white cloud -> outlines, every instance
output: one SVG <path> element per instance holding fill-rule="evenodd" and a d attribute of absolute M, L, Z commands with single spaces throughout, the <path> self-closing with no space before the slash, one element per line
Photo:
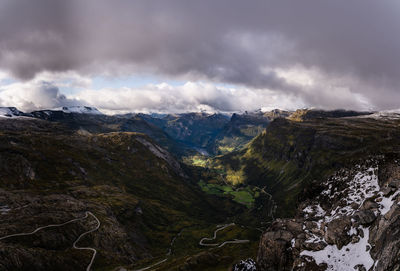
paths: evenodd
<path fill-rule="evenodd" d="M 68 98 L 64 95 L 60 93 L 59 88 L 55 85 L 51 83 L 43 81 L 35 81 L 13 83 L 5 86 L 0 86 L 0 106 L 12 106 L 24 111 L 28 112 L 41 109 L 50 109 L 65 106 L 82 104 L 77 100 Z"/>
<path fill-rule="evenodd" d="M 41 109 L 52 109 L 70 105 L 85 105 L 94 106 L 107 113 L 142 112 L 183 112 L 204 110 L 209 111 L 232 112 L 261 109 L 295 109 L 305 107 L 314 107 L 330 109 L 342 108 L 346 109 L 371 110 L 371 103 L 363 94 L 349 90 L 355 85 L 360 85 L 350 77 L 331 78 L 316 69 L 310 70 L 298 65 L 292 68 L 276 70 L 269 70 L 265 72 L 276 74 L 277 78 L 291 84 L 298 91 L 286 91 L 256 88 L 235 85 L 229 86 L 204 82 L 187 82 L 181 85 L 174 85 L 166 83 L 156 84 L 150 84 L 140 87 L 129 87 L 92 89 L 92 80 L 88 77 L 84 77 L 74 72 L 53 73 L 49 72 L 43 72 L 30 81 L 9 83 L 0 87 L 0 106 L 14 106 L 24 111 L 29 111 Z M 76 89 L 70 93 L 62 93 L 62 89 Z M 2 78 L 9 78 L 4 74 Z"/>
<path fill-rule="evenodd" d="M 183 85 L 177 86 L 173 86 L 165 83 L 159 84 L 152 84 L 139 88 L 124 88 L 114 89 L 106 88 L 98 90 L 84 90 L 75 96 L 75 98 L 97 107 L 105 112 L 177 112 L 200 111 L 200 110 L 230 112 L 235 111 L 254 110 L 264 107 L 278 108 L 276 107 L 294 109 L 304 104 L 297 97 L 280 93 L 265 89 L 254 89 L 242 87 L 229 87 L 217 86 L 210 83 L 192 82 L 188 82 Z"/>

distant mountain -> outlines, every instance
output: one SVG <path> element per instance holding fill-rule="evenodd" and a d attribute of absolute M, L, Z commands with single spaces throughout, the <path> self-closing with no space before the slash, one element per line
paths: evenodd
<path fill-rule="evenodd" d="M 223 114 L 192 113 L 161 115 L 156 115 L 138 114 L 139 117 L 153 124 L 162 129 L 174 139 L 186 145 L 193 147 L 202 153 L 206 152 L 212 155 L 224 154 L 242 148 L 256 136 L 261 133 L 271 120 L 280 117 L 288 117 L 292 112 L 279 110 L 274 110 L 269 112 L 256 111 L 256 112 L 235 113 L 230 117 Z"/>
<path fill-rule="evenodd" d="M 26 113 L 19 110 L 15 107 L 0 107 L 0 117 L 29 117 L 46 118 L 45 115 L 47 115 L 49 119 L 50 118 L 52 117 L 50 115 L 56 114 L 60 115 L 60 111 L 61 112 L 68 114 L 72 113 L 75 114 L 85 114 L 98 115 L 102 115 L 102 114 L 99 110 L 94 107 L 82 106 L 72 106 L 70 107 L 64 107 L 63 106 L 61 110 L 43 110 L 35 111 L 31 113 Z"/>
<path fill-rule="evenodd" d="M 102 114 L 98 109 L 94 107 L 82 106 L 72 106 L 68 107 L 62 107 L 62 111 L 66 113 L 72 113 L 89 114 L 93 114 L 97 115 Z"/>
<path fill-rule="evenodd" d="M 225 154 L 242 148 L 265 129 L 271 121 L 277 118 L 283 118 L 289 116 L 292 112 L 279 110 L 278 109 L 267 112 L 255 111 L 257 112 L 246 112 L 243 114 L 233 114 L 230 120 L 218 134 L 214 140 L 210 145 L 211 152 L 215 154 Z"/>
<path fill-rule="evenodd" d="M 75 109 L 71 113 L 67 110 L 41 110 L 32 112 L 31 115 L 35 118 L 61 123 L 68 126 L 71 129 L 79 133 L 86 134 L 93 134 L 115 132 L 138 132 L 146 134 L 149 136 L 159 144 L 179 157 L 180 156 L 194 151 L 178 143 L 165 132 L 161 129 L 137 116 L 136 114 L 118 115 L 113 116 L 95 113 L 77 113 Z M 90 112 L 97 112 L 93 108 Z"/>
<path fill-rule="evenodd" d="M 319 118 L 332 118 L 353 117 L 358 116 L 369 115 L 373 113 L 371 112 L 363 112 L 348 110 L 333 110 L 329 111 L 313 109 L 298 109 L 287 117 L 289 119 L 295 121 L 301 121 Z"/>
<path fill-rule="evenodd" d="M 0 117 L 19 117 L 24 116 L 28 117 L 31 115 L 18 110 L 16 107 L 0 107 Z"/>
<path fill-rule="evenodd" d="M 162 129 L 175 140 L 179 141 L 183 144 L 193 147 L 193 148 L 206 149 L 210 146 L 217 135 L 230 120 L 229 116 L 221 114 L 193 113 L 186 113 L 182 114 L 171 114 L 164 116 L 153 117 L 149 115 L 140 114 L 139 116 L 148 122 L 153 124 Z"/>

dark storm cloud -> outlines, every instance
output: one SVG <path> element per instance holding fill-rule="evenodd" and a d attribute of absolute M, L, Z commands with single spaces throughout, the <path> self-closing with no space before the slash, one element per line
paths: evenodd
<path fill-rule="evenodd" d="M 42 71 L 59 71 L 74 70 L 84 74 L 148 73 L 171 77 L 191 79 L 203 79 L 244 85 L 250 87 L 267 88 L 295 93 L 314 104 L 323 106 L 330 103 L 324 95 L 312 95 L 320 90 L 315 89 L 306 93 L 299 86 L 295 86 L 276 74 L 275 69 L 286 69 L 298 64 L 307 69 L 316 69 L 330 78 L 347 78 L 349 91 L 362 94 L 379 108 L 396 106 L 398 95 L 400 72 L 400 2 L 395 0 L 331 1 L 310 0 L 298 1 L 247 1 L 231 0 L 173 1 L 73 0 L 66 1 L 50 0 L 5 0 L 0 3 L 0 69 L 4 69 L 23 79 L 27 79 Z"/>

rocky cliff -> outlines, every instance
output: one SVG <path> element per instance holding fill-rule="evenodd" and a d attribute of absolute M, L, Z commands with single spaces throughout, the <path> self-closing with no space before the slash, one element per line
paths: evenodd
<path fill-rule="evenodd" d="M 268 230 L 262 235 L 257 259 L 258 270 L 398 270 L 400 263 L 400 235 L 398 229 L 400 221 L 400 178 L 400 167 L 398 156 L 387 155 L 363 161 L 351 167 L 339 170 L 315 189 L 315 196 L 311 197 L 300 204 L 295 217 L 290 219 L 277 219 Z"/>

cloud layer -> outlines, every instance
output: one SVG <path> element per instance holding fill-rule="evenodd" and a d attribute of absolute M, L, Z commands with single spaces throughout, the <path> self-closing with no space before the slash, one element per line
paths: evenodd
<path fill-rule="evenodd" d="M 370 107 L 370 103 L 362 94 L 353 93 L 346 88 L 330 87 L 323 91 L 317 91 L 317 87 L 323 83 L 335 84 L 315 73 L 310 75 L 297 70 L 289 70 L 287 71 L 276 71 L 279 77 L 298 87 L 302 92 L 287 93 L 275 90 L 237 86 L 218 85 L 205 82 L 188 82 L 180 85 L 164 83 L 146 85 L 135 87 L 112 87 L 96 89 L 90 88 L 92 85 L 89 79 L 73 73 L 54 74 L 42 73 L 34 79 L 24 82 L 17 82 L 0 86 L 0 106 L 15 106 L 26 112 L 43 109 L 59 108 L 63 106 L 80 105 L 88 105 L 97 107 L 105 113 L 148 112 L 159 112 L 176 113 L 192 111 L 227 112 L 232 112 L 261 109 L 268 110 L 279 108 L 292 110 L 312 104 L 317 104 L 320 108 L 333 109 L 338 107 L 366 110 Z M 62 94 L 58 86 L 67 87 L 75 87 L 80 89 L 68 95 Z M 331 100 L 335 100 L 335 104 L 331 104 Z"/>
<path fill-rule="evenodd" d="M 172 1 L 82 0 L 63 1 L 59 0 L 6 0 L 0 2 L 0 68 L 23 80 L 30 80 L 42 72 L 75 72 L 83 76 L 105 75 L 148 74 L 188 81 L 200 81 L 235 84 L 239 90 L 249 89 L 248 95 L 263 89 L 266 95 L 277 95 L 283 97 L 297 97 L 308 106 L 337 107 L 371 107 L 378 109 L 398 107 L 400 83 L 400 37 L 398 33 L 400 22 L 400 2 L 395 0 L 378 1 L 374 0 L 334 1 L 307 0 L 303 1 L 270 1 L 262 0 L 248 1 L 232 0 Z M 314 76 L 312 85 L 295 83 L 297 77 L 303 75 Z M 144 107 L 155 98 L 145 97 L 146 88 L 143 93 L 143 104 L 136 107 Z M 189 91 L 188 102 L 198 96 Z M 122 95 L 123 90 L 118 89 L 114 96 Z M 91 96 L 89 90 L 85 97 Z M 242 97 L 246 100 L 246 92 Z"/>
<path fill-rule="evenodd" d="M 62 94 L 57 86 L 49 82 L 34 80 L 27 82 L 20 82 L 9 84 L 0 88 L 0 106 L 15 107 L 23 111 L 28 112 L 36 110 L 58 108 L 64 106 L 81 105 L 85 103 L 74 98 L 68 98 L 63 94 Z"/>

